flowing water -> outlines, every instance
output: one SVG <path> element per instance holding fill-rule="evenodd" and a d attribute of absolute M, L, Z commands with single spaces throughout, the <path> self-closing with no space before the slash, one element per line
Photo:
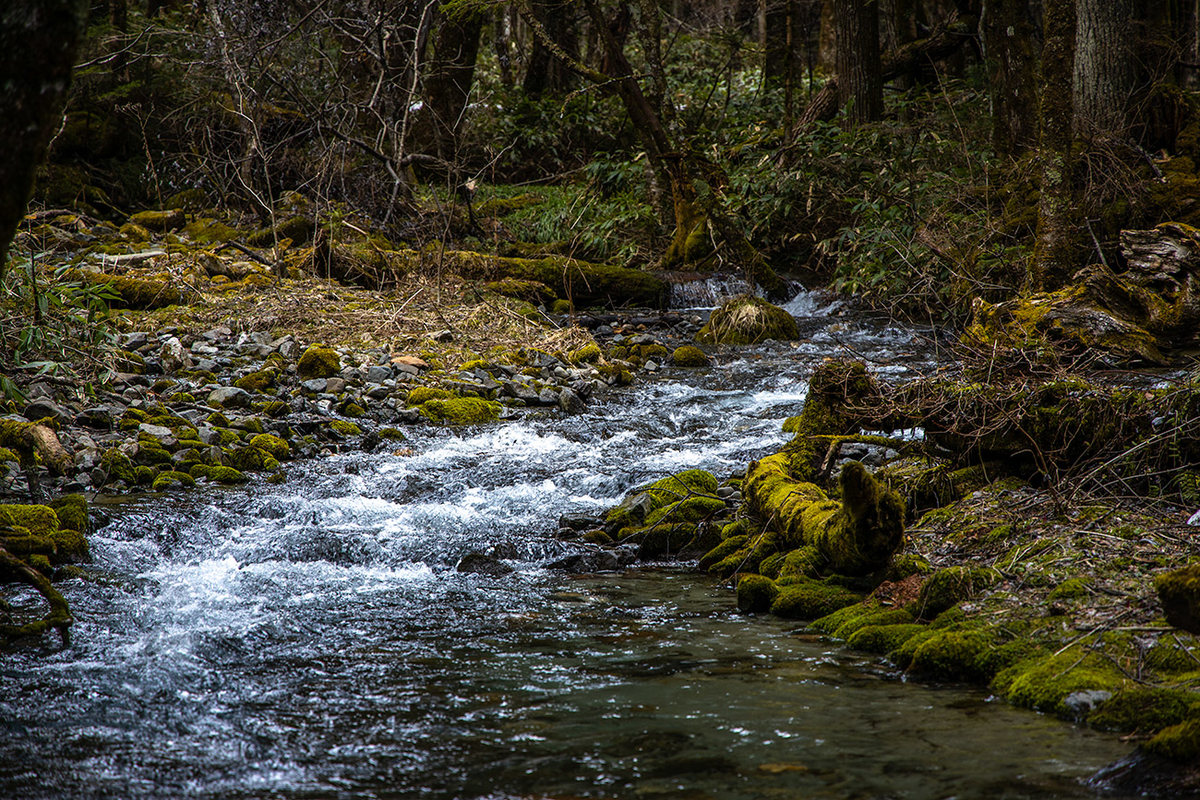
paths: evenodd
<path fill-rule="evenodd" d="M 885 375 L 933 368 L 929 347 L 910 331 L 854 318 L 802 319 L 806 342 L 757 348 L 675 381 L 649 380 L 572 418 L 535 418 L 463 431 L 413 429 L 412 454 L 343 455 L 292 467 L 286 484 L 125 501 L 108 507 L 112 519 L 91 538 L 101 581 L 64 583 L 78 620 L 71 649 L 49 653 L 43 645 L 0 655 L 0 798 L 472 798 L 559 797 L 798 798 L 1047 798 L 1091 796 L 1080 780 L 1130 751 L 1117 740 L 997 703 L 980 690 L 912 684 L 783 620 L 736 615 L 730 591 L 678 564 L 582 578 L 545 569 L 547 561 L 579 547 L 553 538 L 560 513 L 599 512 L 637 484 L 691 466 L 727 475 L 781 443 L 780 422 L 798 411 L 812 364 L 849 346 Z M 506 578 L 458 573 L 452 567 L 467 552 L 491 549 L 517 569 Z M 821 305 L 800 297 L 793 312 L 814 313 Z"/>

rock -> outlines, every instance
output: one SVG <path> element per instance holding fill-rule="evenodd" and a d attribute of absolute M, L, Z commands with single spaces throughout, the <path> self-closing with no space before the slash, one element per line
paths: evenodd
<path fill-rule="evenodd" d="M 327 381 L 323 392 L 336 395 L 345 391 L 347 382 L 344 378 L 338 377 L 330 377 L 325 380 Z"/>
<path fill-rule="evenodd" d="M 308 380 L 302 381 L 300 385 L 303 390 L 307 392 L 318 393 L 325 393 L 328 379 L 324 378 L 314 378 Z"/>
<path fill-rule="evenodd" d="M 690 345 L 686 345 L 676 348 L 672 355 L 672 362 L 676 367 L 689 368 L 699 368 L 708 366 L 710 362 L 706 354 L 698 348 Z"/>
<path fill-rule="evenodd" d="M 159 358 L 162 364 L 163 371 L 169 373 L 193 367 L 193 362 L 190 354 L 177 337 L 172 336 L 166 340 L 159 353 Z"/>
<path fill-rule="evenodd" d="M 123 335 L 119 341 L 121 348 L 126 350 L 135 351 L 145 346 L 149 343 L 149 333 L 143 331 L 139 332 L 132 332 Z"/>
<path fill-rule="evenodd" d="M 575 531 L 582 531 L 602 528 L 604 524 L 602 519 L 593 515 L 581 514 L 561 514 L 558 524 L 560 528 L 568 528 Z"/>
<path fill-rule="evenodd" d="M 1192 633 L 1200 634 L 1200 564 L 1194 564 L 1156 577 L 1154 582 L 1167 622 L 1173 626 Z"/>
<path fill-rule="evenodd" d="M 297 371 L 301 378 L 331 378 L 340 371 L 340 356 L 331 348 L 318 344 L 313 344 L 308 347 L 297 363 Z"/>
<path fill-rule="evenodd" d="M 48 417 L 57 422 L 66 421 L 69 417 L 69 413 L 52 400 L 45 398 L 38 398 L 27 404 L 22 415 L 28 420 L 35 421 Z"/>
<path fill-rule="evenodd" d="M 552 388 L 546 387 L 541 390 L 538 394 L 536 402 L 540 405 L 547 406 L 555 406 L 559 404 L 559 393 Z"/>
<path fill-rule="evenodd" d="M 178 230 L 186 226 L 186 218 L 183 209 L 173 209 L 166 211 L 145 211 L 134 214 L 130 218 L 130 222 L 151 231 L 160 233 Z"/>
<path fill-rule="evenodd" d="M 576 414 L 581 413 L 586 410 L 586 404 L 583 399 L 570 388 L 565 388 L 558 394 L 558 405 L 561 410 L 568 414 Z"/>
<path fill-rule="evenodd" d="M 569 555 L 550 562 L 545 565 L 547 569 L 561 570 L 575 574 L 615 571 L 621 568 L 622 564 L 617 554 L 603 549 L 597 548 L 586 552 Z"/>
<path fill-rule="evenodd" d="M 381 384 L 386 380 L 392 378 L 392 371 L 390 368 L 378 365 L 374 365 L 367 368 L 366 379 L 370 383 Z"/>
<path fill-rule="evenodd" d="M 655 507 L 655 501 L 648 492 L 640 492 L 624 499 L 608 516 L 609 520 L 605 528 L 606 532 L 613 536 L 624 525 L 640 525 Z"/>
<path fill-rule="evenodd" d="M 463 557 L 456 566 L 456 571 L 464 573 L 472 573 L 498 577 L 510 574 L 516 570 L 494 557 L 478 552 L 471 552 Z"/>
<path fill-rule="evenodd" d="M 237 387 L 220 387 L 210 392 L 207 398 L 208 405 L 223 408 L 246 408 L 250 406 L 252 395 L 245 390 Z"/>
<path fill-rule="evenodd" d="M 799 332 L 795 318 L 785 310 L 758 297 L 741 295 L 725 301 L 720 308 L 713 311 L 707 324 L 697 333 L 696 340 L 701 343 L 743 345 L 760 343 L 767 340 L 787 341 L 799 339 Z"/>

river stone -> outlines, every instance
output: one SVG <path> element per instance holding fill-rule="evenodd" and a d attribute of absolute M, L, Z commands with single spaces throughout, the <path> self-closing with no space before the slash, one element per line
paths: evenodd
<path fill-rule="evenodd" d="M 58 422 L 66 421 L 69 417 L 68 412 L 52 400 L 48 398 L 39 398 L 28 403 L 24 410 L 23 414 L 28 420 L 35 421 L 48 417 Z"/>
<path fill-rule="evenodd" d="M 139 331 L 137 332 L 131 332 L 122 336 L 120 342 L 120 348 L 128 350 L 137 350 L 145 346 L 149 343 L 149 332 Z"/>
<path fill-rule="evenodd" d="M 546 387 L 539 392 L 537 399 L 538 404 L 546 406 L 555 406 L 559 404 L 559 393 L 552 388 Z"/>
<path fill-rule="evenodd" d="M 201 334 L 203 339 L 213 342 L 228 338 L 232 335 L 232 331 L 228 326 L 220 325 Z"/>
<path fill-rule="evenodd" d="M 374 365 L 367 368 L 366 379 L 370 383 L 381 384 L 386 380 L 392 377 L 392 371 L 390 368 L 378 365 Z"/>
<path fill-rule="evenodd" d="M 577 414 L 586 411 L 586 405 L 583 399 L 570 388 L 565 388 L 558 394 L 558 405 L 561 410 L 568 414 Z"/>
<path fill-rule="evenodd" d="M 558 524 L 560 528 L 568 528 L 575 531 L 584 531 L 602 528 L 604 524 L 602 519 L 593 515 L 581 514 L 561 514 Z"/>
<path fill-rule="evenodd" d="M 164 343 L 159 353 L 159 358 L 163 371 L 168 373 L 193 367 L 193 363 L 190 353 L 175 336 L 171 336 Z M 147 362 L 148 369 L 152 362 Z"/>
<path fill-rule="evenodd" d="M 324 393 L 326 389 L 328 379 L 322 378 L 314 378 L 300 382 L 301 388 L 305 391 L 315 393 Z"/>
<path fill-rule="evenodd" d="M 243 389 L 236 387 L 220 387 L 209 393 L 207 400 L 208 405 L 224 408 L 245 408 L 249 406 L 251 401 L 251 394 Z"/>
<path fill-rule="evenodd" d="M 335 395 L 340 394 L 345 390 L 347 381 L 343 378 L 339 377 L 332 377 L 326 379 L 324 391 L 326 393 Z"/>
<path fill-rule="evenodd" d="M 482 574 L 497 577 L 508 575 L 516 570 L 496 558 L 479 552 L 471 552 L 464 556 L 457 564 L 456 571 L 464 573 L 471 573 Z"/>
<path fill-rule="evenodd" d="M 621 563 L 617 555 L 607 550 L 597 549 L 569 555 L 546 564 L 546 568 L 565 571 L 575 574 L 614 571 L 620 569 Z"/>

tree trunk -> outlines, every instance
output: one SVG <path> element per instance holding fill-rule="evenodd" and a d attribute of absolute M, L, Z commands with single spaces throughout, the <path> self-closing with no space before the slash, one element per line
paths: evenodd
<path fill-rule="evenodd" d="M 0 93 L 0 140 L 4 145 L 0 152 L 0 280 L 4 278 L 9 246 L 25 213 L 36 170 L 54 131 L 69 89 L 74 57 L 84 26 L 87 4 L 81 0 L 7 0 L 0 9 L 0 86 L 6 87 Z"/>
<path fill-rule="evenodd" d="M 989 0 L 983 21 L 983 36 L 991 79 L 993 114 L 993 145 L 1000 156 L 1017 157 L 1034 147 L 1037 141 L 1036 90 L 1036 58 L 1033 39 L 1034 33 L 1028 0 Z"/>
<path fill-rule="evenodd" d="M 834 12 L 837 40 L 837 66 L 839 101 L 845 111 L 845 126 L 850 127 L 878 120 L 883 114 L 883 83 L 880 58 L 878 5 L 876 0 L 836 0 Z"/>
<path fill-rule="evenodd" d="M 1077 133 L 1123 137 L 1129 128 L 1130 99 L 1138 82 L 1137 66 L 1133 46 L 1132 25 L 1134 17 L 1133 0 L 1077 0 L 1076 51 L 1074 65 L 1074 125 Z"/>
<path fill-rule="evenodd" d="M 1053 290 L 1065 284 L 1073 272 L 1079 257 L 1079 232 L 1075 217 L 1075 205 L 1072 184 L 1073 94 L 1074 55 L 1076 36 L 1076 0 L 1044 0 L 1044 40 L 1042 58 L 1041 135 L 1040 147 L 1041 167 L 1041 190 L 1034 256 L 1031 263 L 1028 283 L 1031 290 Z"/>
<path fill-rule="evenodd" d="M 484 18 L 484 14 L 473 11 L 447 16 L 443 10 L 437 29 L 426 87 L 426 93 L 431 115 L 437 154 L 444 162 L 456 164 L 463 120 L 472 84 Z"/>
<path fill-rule="evenodd" d="M 527 65 L 522 87 L 524 92 L 531 97 L 537 97 L 545 92 L 562 93 L 570 90 L 572 73 L 561 60 L 557 59 L 546 45 L 535 37 Z M 536 0 L 532 4 L 533 11 L 555 44 L 570 56 L 578 58 L 578 35 L 571 10 L 571 4 L 562 0 Z"/>

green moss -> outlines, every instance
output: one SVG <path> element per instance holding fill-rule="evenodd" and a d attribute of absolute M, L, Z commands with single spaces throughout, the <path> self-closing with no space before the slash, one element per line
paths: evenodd
<path fill-rule="evenodd" d="M 171 452 L 159 446 L 154 446 L 151 440 L 143 440 L 139 438 L 139 447 L 136 457 L 136 462 L 140 465 L 152 466 L 150 465 L 168 464 L 172 463 Z"/>
<path fill-rule="evenodd" d="M 694 496 L 665 506 L 654 511 L 646 518 L 645 525 L 653 525 L 662 522 L 698 522 L 726 510 L 725 502 L 719 498 L 703 496 Z"/>
<path fill-rule="evenodd" d="M 1200 762 L 1200 718 L 1195 718 L 1170 727 L 1160 732 L 1144 745 L 1145 749 L 1152 754 L 1185 764 L 1195 764 Z"/>
<path fill-rule="evenodd" d="M 396 428 L 392 427 L 385 427 L 378 430 L 378 434 L 382 439 L 396 441 L 404 441 L 408 438 L 403 432 Z"/>
<path fill-rule="evenodd" d="M 989 637 L 976 631 L 946 630 L 939 631 L 925 639 L 914 649 L 908 670 L 924 678 L 936 680 L 977 680 L 992 677 L 981 668 L 982 655 L 992 646 Z"/>
<path fill-rule="evenodd" d="M 132 461 L 122 452 L 116 448 L 110 448 L 104 452 L 101 458 L 100 466 L 108 478 L 108 482 L 121 481 L 131 486 L 136 484 L 136 478 Z"/>
<path fill-rule="evenodd" d="M 677 347 L 672 354 L 672 362 L 676 367 L 687 368 L 698 368 L 707 366 L 711 363 L 703 351 L 696 347 L 688 345 Z"/>
<path fill-rule="evenodd" d="M 707 553 L 700 559 L 699 568 L 708 571 L 713 571 L 713 567 L 735 553 L 739 552 L 749 542 L 749 537 L 745 535 L 734 535 L 726 539 Z"/>
<path fill-rule="evenodd" d="M 242 238 L 244 234 L 240 231 L 214 219 L 208 218 L 200 218 L 185 226 L 184 233 L 194 242 L 201 244 L 214 244 L 223 243 Z"/>
<path fill-rule="evenodd" d="M 932 618 L 951 608 L 962 601 L 974 598 L 981 592 L 995 584 L 1001 578 L 997 570 L 989 568 L 970 568 L 963 566 L 955 566 L 938 571 L 923 582 L 917 602 L 917 612 L 923 618 Z"/>
<path fill-rule="evenodd" d="M 334 349 L 319 344 L 314 344 L 309 346 L 300 358 L 297 364 L 297 372 L 302 379 L 323 378 L 328 378 L 337 374 L 341 367 L 340 362 L 340 357 Z"/>
<path fill-rule="evenodd" d="M 1158 642 L 1145 653 L 1145 663 L 1149 668 L 1158 672 L 1169 674 L 1190 672 L 1200 669 L 1200 657 L 1185 646 Z"/>
<path fill-rule="evenodd" d="M 768 340 L 790 341 L 800 337 L 795 318 L 785 310 L 757 297 L 742 295 L 725 301 L 721 307 L 713 311 L 708 322 L 696 335 L 696 340 L 700 343 L 742 345 L 755 344 Z"/>
<path fill-rule="evenodd" d="M 499 403 L 475 398 L 454 398 L 442 400 L 429 400 L 419 406 L 419 411 L 423 417 L 436 422 L 452 425 L 480 424 L 498 420 L 501 407 Z"/>
<path fill-rule="evenodd" d="M 1087 716 L 1087 723 L 1094 728 L 1125 733 L 1132 732 L 1155 732 L 1184 722 L 1192 711 L 1200 707 L 1200 694 L 1176 689 L 1166 689 L 1134 685 L 1121 689 Z"/>
<path fill-rule="evenodd" d="M 1154 583 L 1169 624 L 1193 632 L 1200 633 L 1200 562 L 1183 568 L 1157 576 Z"/>
<path fill-rule="evenodd" d="M 1058 654 L 1016 664 L 999 673 L 992 683 L 993 689 L 999 692 L 1012 704 L 1070 718 L 1075 712 L 1064 703 L 1071 694 L 1084 691 L 1105 691 L 1115 693 L 1125 685 L 1126 679 L 1117 666 L 1103 656 L 1082 650 L 1077 644 Z"/>
<path fill-rule="evenodd" d="M 268 452 L 252 445 L 240 448 L 227 450 L 225 452 L 229 465 L 240 471 L 272 471 L 279 468 L 279 462 Z"/>
<path fill-rule="evenodd" d="M 152 484 L 152 490 L 158 492 L 179 488 L 189 489 L 195 487 L 195 481 L 189 474 L 177 471 L 169 470 L 161 473 L 155 478 Z"/>
<path fill-rule="evenodd" d="M 117 350 L 113 352 L 113 367 L 119 372 L 141 375 L 145 373 L 145 360 L 140 354 L 125 350 Z"/>
<path fill-rule="evenodd" d="M 594 363 L 600 360 L 602 356 L 600 348 L 594 342 L 587 344 L 571 353 L 570 358 L 571 362 L 578 364 L 585 363 Z"/>
<path fill-rule="evenodd" d="M 282 461 L 289 459 L 291 454 L 289 445 L 282 439 L 272 434 L 262 433 L 253 437 L 248 444 L 253 447 L 256 447 L 268 453 L 277 460 Z"/>
<path fill-rule="evenodd" d="M 131 223 L 142 227 L 150 231 L 161 233 L 182 229 L 186 222 L 184 213 L 180 208 L 166 211 L 157 211 L 151 210 L 135 213 L 130 218 Z"/>
<path fill-rule="evenodd" d="M 280 400 L 276 400 L 251 405 L 254 410 L 265 414 L 273 419 L 277 419 L 285 416 L 291 413 L 292 409 L 289 403 Z"/>
<path fill-rule="evenodd" d="M 250 373 L 234 381 L 234 386 L 250 392 L 262 394 L 275 386 L 277 376 L 275 371 L 271 369 L 266 369 Z"/>
<path fill-rule="evenodd" d="M 59 530 L 59 520 L 55 512 L 51 507 L 44 505 L 5 504 L 0 506 L 0 526 L 19 527 L 27 529 L 29 533 L 35 536 L 50 536 Z"/>
<path fill-rule="evenodd" d="M 767 611 L 771 609 L 780 592 L 774 581 L 760 575 L 745 575 L 739 581 L 737 587 L 737 608 L 744 613 L 753 613 Z"/>
<path fill-rule="evenodd" d="M 337 419 L 329 421 L 329 427 L 334 431 L 344 436 L 357 436 L 362 434 L 362 429 L 355 423 L 344 420 L 338 420 Z"/>
<path fill-rule="evenodd" d="M 771 605 L 770 611 L 777 616 L 798 619 L 817 619 L 846 606 L 860 602 L 863 596 L 842 587 L 815 581 L 805 581 L 783 587 Z"/>
<path fill-rule="evenodd" d="M 591 544 L 604 545 L 609 545 L 613 543 L 613 539 L 603 530 L 595 530 L 587 532 L 581 537 L 583 541 Z"/>
<path fill-rule="evenodd" d="M 207 477 L 210 481 L 226 485 L 240 484 L 245 483 L 249 480 L 248 476 L 233 467 L 223 466 L 212 466 L 207 469 Z"/>
<path fill-rule="evenodd" d="M 837 626 L 828 632 L 837 638 L 847 640 L 860 629 L 869 626 L 882 626 L 912 624 L 915 620 L 912 615 L 903 609 L 884 609 L 876 608 L 866 610 L 857 614 L 850 614 Z"/>
<path fill-rule="evenodd" d="M 106 273 L 94 273 L 70 269 L 65 275 L 67 279 L 95 287 L 108 287 L 116 297 L 108 302 L 111 307 L 147 310 L 163 308 L 181 303 L 184 298 L 180 290 L 167 281 L 110 275 Z"/>
<path fill-rule="evenodd" d="M 409 393 L 406 401 L 406 405 L 411 406 L 419 406 L 431 400 L 447 400 L 455 397 L 453 392 L 441 388 L 422 386 L 412 388 Z"/>
<path fill-rule="evenodd" d="M 847 646 L 853 649 L 880 655 L 884 655 L 893 652 L 914 636 L 927 630 L 926 626 L 918 624 L 902 624 L 898 625 L 866 625 L 850 635 L 846 642 Z"/>
<path fill-rule="evenodd" d="M 71 529 L 61 529 L 50 536 L 54 543 L 56 552 L 54 560 L 57 563 L 69 562 L 74 563 L 90 561 L 90 548 L 86 537 L 81 530 Z"/>
<path fill-rule="evenodd" d="M 1046 596 L 1048 601 L 1078 600 L 1087 598 L 1090 594 L 1088 581 L 1082 579 L 1074 578 L 1062 582 Z"/>
<path fill-rule="evenodd" d="M 27 564 L 44 575 L 50 576 L 52 572 L 52 565 L 50 560 L 46 555 L 40 554 L 32 554 L 27 557 Z"/>
<path fill-rule="evenodd" d="M 61 528 L 85 533 L 89 530 L 87 500 L 82 493 L 73 493 L 52 500 L 49 505 L 55 512 Z"/>
<path fill-rule="evenodd" d="M 353 418 L 360 418 L 366 415 L 366 411 L 363 407 L 352 401 L 346 401 L 340 408 L 340 412 L 345 416 Z"/>
<path fill-rule="evenodd" d="M 231 426 L 231 422 L 222 412 L 213 412 L 205 419 L 211 426 L 219 428 L 228 428 Z"/>

